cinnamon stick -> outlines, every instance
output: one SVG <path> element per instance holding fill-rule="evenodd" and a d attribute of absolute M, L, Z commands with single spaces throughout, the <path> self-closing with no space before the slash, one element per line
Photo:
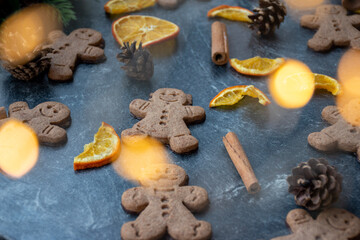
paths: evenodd
<path fill-rule="evenodd" d="M 236 168 L 243 181 L 248 193 L 253 194 L 258 192 L 261 188 L 255 175 L 248 159 L 235 133 L 229 131 L 223 139 L 223 142 L 226 148 L 228 153 Z"/>
<path fill-rule="evenodd" d="M 212 28 L 212 61 L 217 65 L 222 65 L 226 64 L 229 60 L 229 56 L 228 41 L 226 25 L 218 21 L 217 21 L 212 24 L 211 30 Z"/>

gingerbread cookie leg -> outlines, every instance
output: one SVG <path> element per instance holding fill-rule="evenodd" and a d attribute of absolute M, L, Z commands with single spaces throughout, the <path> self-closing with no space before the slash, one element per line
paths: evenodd
<path fill-rule="evenodd" d="M 171 135 L 169 141 L 170 146 L 173 151 L 179 153 L 188 152 L 194 150 L 198 148 L 198 140 L 194 137 L 191 135 L 190 131 L 186 125 L 185 122 L 181 121 L 182 122 L 177 122 L 177 125 L 174 125 L 174 127 L 175 128 L 171 129 Z"/>
<path fill-rule="evenodd" d="M 308 41 L 308 46 L 316 51 L 325 51 L 329 50 L 332 46 L 333 45 L 333 41 L 330 39 L 326 38 L 322 36 L 319 36 L 322 34 L 318 34 L 321 32 L 317 32 L 313 38 Z"/>
<path fill-rule="evenodd" d="M 130 240 L 157 239 L 161 239 L 166 233 L 167 229 L 166 222 L 162 220 L 162 217 L 159 212 L 155 212 L 149 209 L 145 209 L 135 221 L 125 223 L 121 229 L 121 238 L 124 240 Z"/>
<path fill-rule="evenodd" d="M 181 213 L 181 218 L 172 219 L 172 221 L 168 223 L 168 229 L 169 235 L 175 239 L 180 240 L 198 240 L 209 239 L 211 236 L 211 227 L 210 223 L 203 221 L 196 220 L 191 213 L 189 214 L 184 214 L 184 212 L 182 212 L 178 214 L 180 215 Z M 192 216 L 192 219 L 188 218 Z"/>
<path fill-rule="evenodd" d="M 67 81 L 72 79 L 73 77 L 73 71 L 69 65 L 52 64 L 50 67 L 48 74 L 49 79 L 56 81 Z"/>

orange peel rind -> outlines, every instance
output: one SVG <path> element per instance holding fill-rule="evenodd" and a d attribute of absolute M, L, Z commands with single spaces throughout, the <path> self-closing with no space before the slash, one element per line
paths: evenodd
<path fill-rule="evenodd" d="M 116 133 L 112 126 L 102 121 L 102 124 L 98 131 L 94 136 L 94 141 L 90 143 L 85 145 L 83 153 L 74 158 L 74 170 L 78 170 L 90 168 L 99 167 L 107 164 L 115 160 L 119 156 L 120 150 L 120 144 L 121 142 L 119 137 Z"/>
<path fill-rule="evenodd" d="M 252 85 L 237 85 L 239 86 L 235 86 L 227 88 L 218 93 L 210 102 L 209 107 L 215 107 L 222 106 L 233 105 L 240 101 L 244 96 L 248 96 L 259 99 L 259 103 L 265 106 L 271 103 L 271 102 L 267 96 L 260 90 Z"/>
<path fill-rule="evenodd" d="M 136 40 L 139 45 L 141 41 L 143 47 L 148 46 L 168 40 L 174 38 L 179 34 L 180 28 L 175 24 L 169 21 L 164 20 L 159 18 L 150 16 L 135 15 L 131 15 L 122 17 L 113 22 L 112 27 L 112 33 L 117 42 L 122 46 L 123 46 L 125 42 L 129 42 L 130 44 Z"/>
<path fill-rule="evenodd" d="M 207 16 L 210 17 L 220 17 L 228 20 L 246 22 L 251 23 L 252 21 L 248 16 L 253 14 L 253 12 L 247 9 L 241 7 L 235 6 L 224 5 L 220 5 L 220 6 L 214 8 L 208 11 Z"/>
<path fill-rule="evenodd" d="M 272 73 L 276 70 L 283 64 L 285 63 L 285 59 L 283 58 L 274 58 L 276 59 L 262 58 L 258 56 L 257 56 L 252 58 L 244 60 L 239 60 L 235 58 L 231 59 L 230 61 L 230 65 L 238 72 L 245 75 L 260 76 L 264 76 L 268 75 Z"/>
<path fill-rule="evenodd" d="M 136 11 L 153 6 L 155 5 L 156 1 L 154 0 L 110 0 L 104 5 L 104 9 L 106 13 L 113 14 L 120 14 L 132 12 Z"/>

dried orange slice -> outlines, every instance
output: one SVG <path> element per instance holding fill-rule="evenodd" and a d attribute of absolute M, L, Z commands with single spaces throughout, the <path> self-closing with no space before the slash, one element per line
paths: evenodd
<path fill-rule="evenodd" d="M 248 16 L 253 14 L 254 13 L 249 10 L 241 7 L 235 6 L 221 5 L 219 6 L 214 8 L 208 11 L 207 16 L 210 17 L 219 17 L 234 21 L 238 21 L 247 22 L 251 23 L 252 21 Z"/>
<path fill-rule="evenodd" d="M 265 106 L 271 103 L 271 102 L 265 94 L 260 90 L 252 85 L 237 85 L 239 86 L 235 86 L 227 88 L 223 90 L 214 97 L 210 102 L 209 107 L 214 107 L 228 105 L 233 105 L 240 101 L 244 96 L 248 96 L 259 99 L 259 103 Z"/>
<path fill-rule="evenodd" d="M 104 6 L 104 8 L 107 13 L 114 14 L 119 14 L 137 11 L 155 5 L 156 1 L 154 0 L 109 0 Z"/>
<path fill-rule="evenodd" d="M 128 16 L 122 17 L 115 21 L 112 26 L 112 32 L 114 37 L 122 47 L 126 41 L 132 43 L 132 42 L 137 41 L 138 45 L 141 41 L 143 47 L 144 47 L 167 40 L 173 38 L 175 38 L 178 34 L 180 29 L 177 25 L 168 21 L 158 18 L 149 16 L 133 15 Z"/>
<path fill-rule="evenodd" d="M 275 58 L 277 59 L 262 58 L 258 56 L 252 58 L 244 60 L 239 60 L 235 58 L 234 58 L 230 60 L 230 65 L 238 72 L 242 74 L 248 75 L 259 76 L 263 76 L 268 75 L 275 71 L 277 69 L 285 62 L 285 58 Z"/>
<path fill-rule="evenodd" d="M 341 91 L 341 87 L 339 82 L 335 79 L 325 75 L 315 73 L 314 75 L 315 81 L 315 88 L 318 89 L 324 89 L 330 92 L 335 96 L 339 94 Z"/>
<path fill-rule="evenodd" d="M 99 167 L 109 163 L 115 160 L 118 156 L 120 152 L 120 138 L 116 133 L 112 126 L 104 122 L 103 122 L 97 133 L 96 133 L 94 137 L 94 141 L 84 146 L 84 152 L 74 158 L 74 170 L 86 169 L 87 168 Z"/>
<path fill-rule="evenodd" d="M 31 170 L 36 163 L 38 158 L 39 150 L 39 144 L 38 139 L 35 132 L 27 125 L 19 121 L 15 120 L 9 120 L 1 126 L 0 131 L 0 169 L 8 175 L 17 178 L 21 177 Z"/>

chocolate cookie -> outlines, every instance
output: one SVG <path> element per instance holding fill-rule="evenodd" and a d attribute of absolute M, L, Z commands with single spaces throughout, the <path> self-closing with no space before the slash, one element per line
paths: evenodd
<path fill-rule="evenodd" d="M 360 49 L 360 32 L 355 27 L 360 26 L 360 15 L 355 15 L 347 16 L 347 11 L 342 6 L 338 5 L 322 5 L 317 7 L 315 15 L 306 15 L 301 18 L 301 26 L 306 27 L 312 29 L 318 29 L 316 33 L 313 38 L 308 41 L 308 46 L 316 51 L 324 51 L 328 50 L 333 46 L 350 46 L 357 49 Z"/>
<path fill-rule="evenodd" d="M 206 190 L 200 187 L 194 186 L 186 186 L 188 181 L 188 177 L 184 169 L 176 165 L 170 164 L 159 166 L 156 170 L 157 175 L 152 177 L 150 181 L 140 183 L 144 186 L 132 188 L 124 192 L 122 196 L 122 205 L 125 210 L 140 214 L 135 221 L 125 223 L 122 227 L 121 232 L 121 238 L 124 240 L 133 240 L 137 239 L 146 240 L 150 240 L 161 239 L 167 232 L 173 239 L 182 240 L 203 240 L 211 238 L 211 225 L 207 222 L 197 220 L 191 212 L 202 211 L 209 203 Z"/>
<path fill-rule="evenodd" d="M 352 152 L 357 152 L 358 156 L 358 160 L 360 161 L 360 127 L 352 125 L 345 120 L 341 115 L 339 109 L 335 106 L 328 106 L 323 109 L 322 114 L 322 118 L 326 121 L 332 125 L 324 129 L 320 132 L 311 133 L 308 137 L 308 141 L 311 146 L 321 151 L 329 151 L 338 149 L 343 151 Z"/>
<path fill-rule="evenodd" d="M 192 136 L 186 124 L 196 122 L 203 121 L 205 118 L 205 111 L 202 107 L 196 106 L 190 106 L 192 103 L 192 97 L 190 94 L 186 94 L 181 90 L 169 88 L 161 88 L 150 95 L 149 101 L 140 99 L 136 99 L 131 102 L 129 107 L 130 111 L 135 117 L 143 119 L 130 129 L 124 130 L 121 135 L 124 137 L 130 135 L 148 135 L 157 139 L 164 143 L 169 144 L 173 151 L 179 153 L 185 153 L 197 149 L 198 145 L 198 140 Z"/>
<path fill-rule="evenodd" d="M 38 137 L 40 143 L 47 145 L 55 145 L 60 144 L 66 142 L 67 138 L 67 134 L 64 128 L 70 126 L 71 121 L 70 112 L 69 108 L 63 104 L 56 102 L 45 102 L 38 105 L 31 110 L 26 102 L 15 102 L 9 106 L 9 118 L 7 118 L 5 109 L 0 107 L 0 125 L 1 125 L 10 118 L 14 118 L 27 124 L 35 131 Z"/>
<path fill-rule="evenodd" d="M 332 208 L 324 211 L 314 220 L 305 210 L 301 209 L 297 209 L 291 210 L 288 214 L 286 218 L 286 222 L 294 234 L 291 235 L 274 238 L 271 240 L 308 240 L 312 239 L 333 240 L 343 240 L 358 239 L 360 236 L 360 219 L 351 213 L 343 209 Z"/>
<path fill-rule="evenodd" d="M 104 50 L 102 49 L 104 45 L 104 41 L 100 32 L 98 32 L 92 29 L 84 28 L 74 30 L 70 35 L 67 36 L 60 31 L 55 31 L 50 33 L 48 39 L 53 44 L 49 45 L 53 50 L 51 54 L 46 55 L 51 58 L 51 63 L 48 75 L 49 79 L 56 81 L 67 81 L 72 79 L 77 64 L 81 62 L 88 63 L 96 63 L 105 59 Z"/>

